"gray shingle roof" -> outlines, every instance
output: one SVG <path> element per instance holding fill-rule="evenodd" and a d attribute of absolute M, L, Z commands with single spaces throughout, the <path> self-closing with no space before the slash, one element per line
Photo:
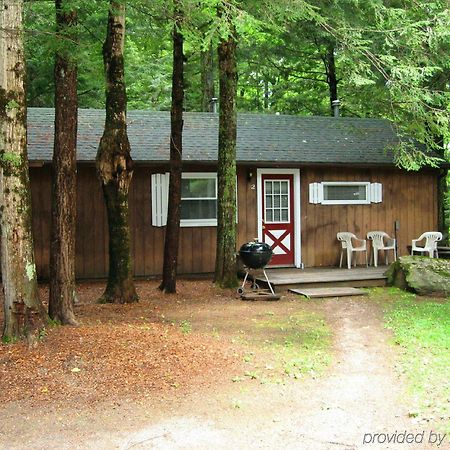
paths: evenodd
<path fill-rule="evenodd" d="M 392 153 L 385 148 L 397 141 L 395 132 L 387 120 L 321 117 L 309 117 L 278 115 L 238 114 L 237 162 L 324 164 L 393 164 Z M 169 160 L 170 112 L 140 111 L 128 111 L 128 132 L 132 150 L 132 157 L 137 162 L 160 162 Z M 183 157 L 184 161 L 207 162 L 217 161 L 218 114 L 187 112 L 184 116 Z M 28 108 L 28 151 L 30 161 L 51 161 L 53 148 L 54 110 L 50 108 Z M 104 119 L 104 110 L 79 109 L 78 141 L 78 160 L 82 162 L 95 160 L 98 144 L 103 131 Z"/>

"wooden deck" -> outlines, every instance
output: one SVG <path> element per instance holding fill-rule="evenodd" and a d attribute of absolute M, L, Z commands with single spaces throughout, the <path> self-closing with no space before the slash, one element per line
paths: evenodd
<path fill-rule="evenodd" d="M 387 277 L 385 275 L 388 266 L 383 266 L 379 267 L 359 267 L 350 269 L 330 268 L 309 268 L 304 270 L 292 268 L 266 269 L 266 273 L 276 292 L 285 291 L 292 288 L 301 288 L 332 287 L 338 286 L 353 287 L 364 287 L 385 286 Z M 263 275 L 258 273 L 254 275 L 259 286 L 265 286 L 266 283 Z"/>

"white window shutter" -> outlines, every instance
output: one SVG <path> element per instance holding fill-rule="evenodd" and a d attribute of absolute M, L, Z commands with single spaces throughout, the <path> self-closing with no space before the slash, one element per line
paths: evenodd
<path fill-rule="evenodd" d="M 322 204 L 324 199 L 323 188 L 323 184 L 321 183 L 317 183 L 317 203 L 318 203 Z"/>
<path fill-rule="evenodd" d="M 323 197 L 323 188 L 321 183 L 310 183 L 309 186 L 309 202 L 315 204 L 322 203 Z"/>
<path fill-rule="evenodd" d="M 314 183 L 310 183 L 309 186 L 309 203 L 314 203 Z"/>
<path fill-rule="evenodd" d="M 170 174 L 166 173 L 162 174 L 158 173 L 159 174 L 152 174 L 151 177 L 152 211 L 152 225 L 158 227 L 166 226 L 167 218 L 168 194 L 169 182 L 169 178 Z"/>
<path fill-rule="evenodd" d="M 370 188 L 370 201 L 373 203 L 381 203 L 382 201 L 382 184 L 380 183 L 371 183 Z"/>

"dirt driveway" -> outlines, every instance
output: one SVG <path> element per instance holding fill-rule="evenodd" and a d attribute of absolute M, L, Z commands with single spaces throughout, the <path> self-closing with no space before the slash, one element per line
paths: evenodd
<path fill-rule="evenodd" d="M 261 377 L 241 377 L 237 383 L 235 375 L 242 369 L 237 366 L 225 366 L 219 377 L 210 372 L 215 382 L 196 384 L 192 390 L 169 392 L 162 396 L 130 398 L 123 396 L 108 398 L 92 405 L 78 404 L 75 397 L 67 407 L 50 403 L 8 402 L 3 405 L 0 421 L 0 448 L 11 449 L 278 449 L 358 449 L 449 448 L 450 437 L 446 437 L 438 447 L 439 439 L 431 425 L 418 424 L 408 414 L 412 409 L 405 394 L 403 383 L 394 370 L 395 354 L 388 341 L 389 333 L 383 328 L 380 307 L 367 298 L 362 297 L 331 299 L 324 301 L 305 302 L 289 296 L 276 303 L 248 303 L 220 298 L 194 301 L 189 297 L 158 303 L 159 313 L 167 322 L 181 323 L 203 333 L 218 334 L 217 340 L 228 340 L 227 328 L 233 329 L 239 317 L 244 322 L 258 316 L 276 316 L 282 313 L 291 315 L 300 310 L 323 317 L 332 331 L 332 362 L 321 376 L 310 375 L 295 379 L 287 377 L 280 381 L 274 379 L 264 383 Z M 232 338 L 230 346 L 236 345 L 236 354 L 242 355 L 242 343 Z M 262 360 L 263 354 L 256 353 L 253 362 L 256 367 Z M 405 438 L 416 440 L 413 444 L 404 443 Z"/>

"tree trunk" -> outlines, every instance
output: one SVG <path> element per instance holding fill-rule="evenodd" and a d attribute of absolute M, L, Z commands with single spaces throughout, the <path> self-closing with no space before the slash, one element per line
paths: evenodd
<path fill-rule="evenodd" d="M 448 240 L 447 245 L 450 241 L 449 228 L 450 227 L 449 214 L 450 203 L 449 180 L 449 174 L 447 169 L 441 168 L 441 172 L 438 179 L 438 231 L 441 231 L 444 235 L 444 240 Z M 446 160 L 445 141 L 444 136 L 434 136 L 435 150 L 441 159 Z"/>
<path fill-rule="evenodd" d="M 132 267 L 128 210 L 128 196 L 133 170 L 133 165 L 130 146 L 127 133 L 126 116 L 126 91 L 124 77 L 124 58 L 123 54 L 125 30 L 125 3 L 111 0 L 110 5 L 106 40 L 103 46 L 103 54 L 106 83 L 106 115 L 104 132 L 100 142 L 96 160 L 97 172 L 102 185 L 107 212 L 109 235 L 109 270 L 107 286 L 100 301 L 110 303 L 128 303 L 138 301 L 132 274 Z"/>
<path fill-rule="evenodd" d="M 179 0 L 174 0 L 175 23 L 173 31 L 173 65 L 172 88 L 171 127 L 170 154 L 170 170 L 169 193 L 168 211 L 166 229 L 164 253 L 163 274 L 162 282 L 159 287 L 165 293 L 176 293 L 176 281 L 178 258 L 181 203 L 182 155 L 183 102 L 184 98 L 184 72 L 183 37 L 179 30 L 182 24 L 182 14 Z"/>
<path fill-rule="evenodd" d="M 236 45 L 235 39 L 231 34 L 227 39 L 220 42 L 218 47 L 220 99 L 219 126 L 218 173 L 218 196 L 216 262 L 215 271 L 215 282 L 222 287 L 237 287 L 236 246 L 236 146 L 237 124 L 236 102 L 237 90 Z"/>
<path fill-rule="evenodd" d="M 448 170 L 442 170 L 438 180 L 438 230 L 442 232 L 447 238 L 447 245 L 449 245 L 450 241 L 449 229 L 450 225 L 449 218 L 449 191 L 448 174 Z"/>
<path fill-rule="evenodd" d="M 207 112 L 213 112 L 214 106 L 212 100 L 215 96 L 214 75 L 214 53 L 212 43 L 207 50 L 201 52 L 201 75 L 202 97 L 202 111 Z"/>
<path fill-rule="evenodd" d="M 269 108 L 269 95 L 270 97 L 269 88 L 269 82 L 268 80 L 264 80 L 264 110 L 266 110 L 266 112 Z"/>
<path fill-rule="evenodd" d="M 76 152 L 77 130 L 77 66 L 67 47 L 68 42 L 63 41 L 56 55 L 54 71 L 55 85 L 55 130 L 52 183 L 52 217 L 50 259 L 49 315 L 52 319 L 64 324 L 77 325 L 75 318 L 73 305 L 76 295 L 75 272 L 75 242 L 76 220 Z M 73 42 L 76 38 L 74 30 L 77 20 L 76 10 L 65 12 L 63 0 L 55 0 L 58 37 L 69 40 Z"/>
<path fill-rule="evenodd" d="M 3 341 L 9 341 L 26 336 L 30 344 L 34 342 L 37 335 L 47 322 L 48 318 L 39 298 L 34 255 L 32 232 L 31 195 L 28 168 L 26 126 L 26 105 L 24 85 L 25 72 L 22 29 L 22 20 L 23 2 L 19 0 L 2 0 L 0 5 L 0 178 L 1 238 L 1 259 L 4 299 L 4 318 Z"/>
<path fill-rule="evenodd" d="M 337 90 L 338 86 L 338 82 L 336 74 L 336 70 L 334 52 L 334 44 L 328 44 L 327 49 L 325 60 L 325 65 L 327 77 L 327 81 L 329 88 L 330 107 L 331 111 L 331 116 L 335 116 L 334 115 L 333 101 L 338 100 L 338 92 Z"/>

